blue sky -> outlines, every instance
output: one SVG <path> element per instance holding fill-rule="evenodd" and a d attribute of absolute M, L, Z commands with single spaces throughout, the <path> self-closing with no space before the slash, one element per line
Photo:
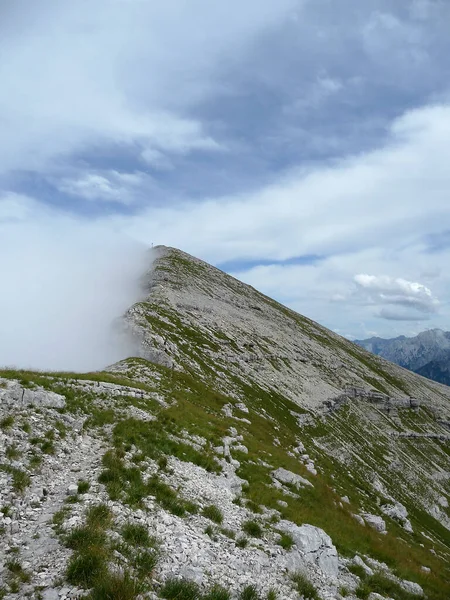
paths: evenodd
<path fill-rule="evenodd" d="M 341 0 L 230 0 L 226 3 L 204 1 L 96 0 L 72 2 L 4 0 L 1 7 L 0 104 L 0 248 L 4 282 L 20 268 L 27 281 L 26 265 L 18 258 L 46 247 L 45 268 L 53 268 L 50 257 L 88 261 L 90 255 L 113 242 L 126 253 L 134 243 L 173 245 L 216 264 L 304 314 L 349 337 L 408 335 L 430 327 L 449 329 L 450 149 L 450 4 L 445 0 Z M 100 248 L 91 249 L 94 237 Z"/>

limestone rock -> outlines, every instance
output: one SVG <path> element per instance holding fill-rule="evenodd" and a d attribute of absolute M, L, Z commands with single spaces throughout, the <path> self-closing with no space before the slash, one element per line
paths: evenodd
<path fill-rule="evenodd" d="M 291 484 L 298 488 L 307 486 L 312 487 L 314 486 L 306 479 L 292 472 L 280 467 L 272 472 L 272 476 L 277 480 L 282 483 Z"/>
<path fill-rule="evenodd" d="M 31 389 L 25 388 L 15 381 L 9 381 L 6 388 L 0 387 L 0 405 L 3 404 L 18 407 L 25 407 L 31 405 L 40 408 L 64 408 L 66 403 L 64 396 L 41 388 Z"/>
<path fill-rule="evenodd" d="M 318 566 L 324 575 L 329 578 L 337 578 L 338 574 L 338 556 L 337 551 L 330 537 L 321 529 L 308 524 L 298 526 L 286 520 L 282 520 L 278 525 L 279 529 L 288 533 L 292 536 L 296 548 L 287 554 L 287 567 L 291 570 L 297 570 L 301 558 L 297 555 L 299 550 L 303 556 L 303 559 Z"/>
<path fill-rule="evenodd" d="M 362 516 L 367 524 L 379 532 L 383 534 L 387 533 L 385 521 L 382 517 L 368 513 L 362 513 Z"/>

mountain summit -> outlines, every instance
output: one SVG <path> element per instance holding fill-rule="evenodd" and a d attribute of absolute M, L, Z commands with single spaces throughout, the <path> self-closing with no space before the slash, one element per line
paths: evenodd
<path fill-rule="evenodd" d="M 363 340 L 356 340 L 355 343 L 375 354 L 431 379 L 450 386 L 450 332 L 446 332 L 439 329 L 432 329 L 420 333 L 416 336 L 412 337 L 401 336 L 396 338 L 386 339 L 375 337 Z"/>
<path fill-rule="evenodd" d="M 447 600 L 450 596 L 450 450 L 450 388 L 434 383 L 372 354 L 280 304 L 212 266 L 178 250 L 161 246 L 152 250 L 152 264 L 143 278 L 143 297 L 125 313 L 121 326 L 134 341 L 138 353 L 100 372 L 84 374 L 0 371 L 0 525 L 0 572 L 5 597 L 120 599 L 291 600 L 303 598 L 350 599 Z"/>

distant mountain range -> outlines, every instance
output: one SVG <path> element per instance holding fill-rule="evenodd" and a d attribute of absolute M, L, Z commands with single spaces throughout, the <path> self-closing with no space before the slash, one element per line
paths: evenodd
<path fill-rule="evenodd" d="M 433 329 L 422 332 L 414 337 L 400 336 L 396 338 L 386 339 L 375 337 L 363 340 L 354 340 L 358 345 L 373 353 L 423 376 L 446 385 L 450 385 L 450 333 L 439 329 Z"/>

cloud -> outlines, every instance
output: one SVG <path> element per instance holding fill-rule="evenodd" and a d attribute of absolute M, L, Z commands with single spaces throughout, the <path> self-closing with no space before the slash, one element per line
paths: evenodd
<path fill-rule="evenodd" d="M 231 259 L 268 259 L 283 260 L 295 256 L 343 253 L 379 246 L 396 247 L 400 239 L 402 246 L 415 243 L 425 234 L 439 233 L 450 217 L 448 198 L 450 179 L 446 157 L 450 152 L 450 105 L 435 105 L 407 112 L 392 123 L 386 143 L 375 150 L 343 158 L 330 165 L 318 165 L 288 170 L 269 184 L 248 192 L 148 209 L 149 219 L 138 217 L 128 222 L 129 231 L 138 238 L 149 239 L 149 230 L 153 239 L 172 244 L 179 244 L 195 253 L 217 262 L 224 262 Z"/>
<path fill-rule="evenodd" d="M 397 321 L 416 322 L 425 321 L 430 319 L 430 315 L 414 313 L 406 310 L 387 308 L 382 308 L 377 314 L 376 316 L 389 321 Z"/>
<path fill-rule="evenodd" d="M 90 247 L 89 258 L 101 246 L 129 247 L 126 239 L 175 245 L 216 264 L 228 265 L 240 277 L 330 327 L 362 338 L 360 331 L 409 331 L 416 325 L 398 318 L 430 316 L 435 324 L 445 327 L 448 317 L 450 246 L 444 224 L 449 221 L 450 98 L 448 91 L 449 3 L 414 0 L 406 9 L 386 0 L 362 2 L 348 0 L 337 12 L 334 0 L 252 0 L 222 4 L 200 0 L 159 3 L 143 0 L 80 0 L 76 3 L 42 0 L 23 11 L 17 2 L 6 0 L 0 23 L 3 53 L 0 57 L 0 216 L 3 238 L 15 230 L 17 238 L 0 244 L 0 258 L 7 266 L 10 255 L 20 256 L 20 242 L 30 255 L 30 246 L 47 248 L 40 265 L 65 251 L 57 240 L 60 231 L 68 235 L 67 263 L 84 263 L 71 233 L 76 231 L 80 247 Z M 397 290 L 398 302 L 381 302 L 375 290 L 355 289 L 354 273 L 383 274 L 393 280 L 422 283 L 440 302 L 438 313 L 417 308 L 427 300 Z M 27 262 L 18 262 L 18 268 L 28 280 Z M 320 257 L 321 261 L 303 262 L 304 257 Z"/>
<path fill-rule="evenodd" d="M 208 124 L 202 119 L 191 114 L 190 106 L 207 98 L 216 87 L 215 65 L 229 55 L 238 56 L 267 26 L 275 26 L 295 4 L 294 0 L 233 2 L 222 6 L 203 0 L 195 0 L 188 5 L 178 0 L 166 3 L 95 0 L 79 0 L 76 5 L 55 0 L 43 0 L 25 12 L 11 1 L 3 7 L 0 28 L 3 44 L 0 72 L 2 87 L 0 94 L 0 120 L 2 132 L 0 143 L 0 169 L 3 173 L 18 170 L 44 171 L 59 166 L 76 154 L 112 147 L 148 157 L 151 153 L 186 154 L 192 151 L 215 152 L 223 147 L 208 131 Z"/>
<path fill-rule="evenodd" d="M 141 173 L 121 173 L 113 170 L 102 174 L 96 173 L 85 173 L 74 179 L 67 178 L 57 182 L 56 184 L 59 190 L 68 194 L 80 197 L 87 200 L 96 201 L 116 202 L 122 204 L 131 204 L 138 189 L 143 186 L 146 176 Z"/>
<path fill-rule="evenodd" d="M 129 306 L 139 299 L 141 294 L 139 279 L 152 263 L 143 246 L 108 227 L 106 223 L 80 221 L 50 212 L 44 215 L 31 200 L 16 200 L 15 221 L 0 219 L 1 294 L 0 300 L 0 366 L 54 370 L 74 370 L 85 371 L 99 369 L 136 352 L 131 342 L 114 329 L 113 324 Z M 22 212 L 18 209 L 21 202 L 25 206 Z"/>
<path fill-rule="evenodd" d="M 353 278 L 356 284 L 369 302 L 375 304 L 389 304 L 402 306 L 406 308 L 419 311 L 423 313 L 432 313 L 437 311 L 439 305 L 439 301 L 433 297 L 431 290 L 420 283 L 408 281 L 401 278 L 394 278 L 387 276 L 378 276 L 363 274 L 358 274 Z M 394 312 L 391 310 L 382 310 L 379 315 L 384 318 L 393 319 Z"/>

